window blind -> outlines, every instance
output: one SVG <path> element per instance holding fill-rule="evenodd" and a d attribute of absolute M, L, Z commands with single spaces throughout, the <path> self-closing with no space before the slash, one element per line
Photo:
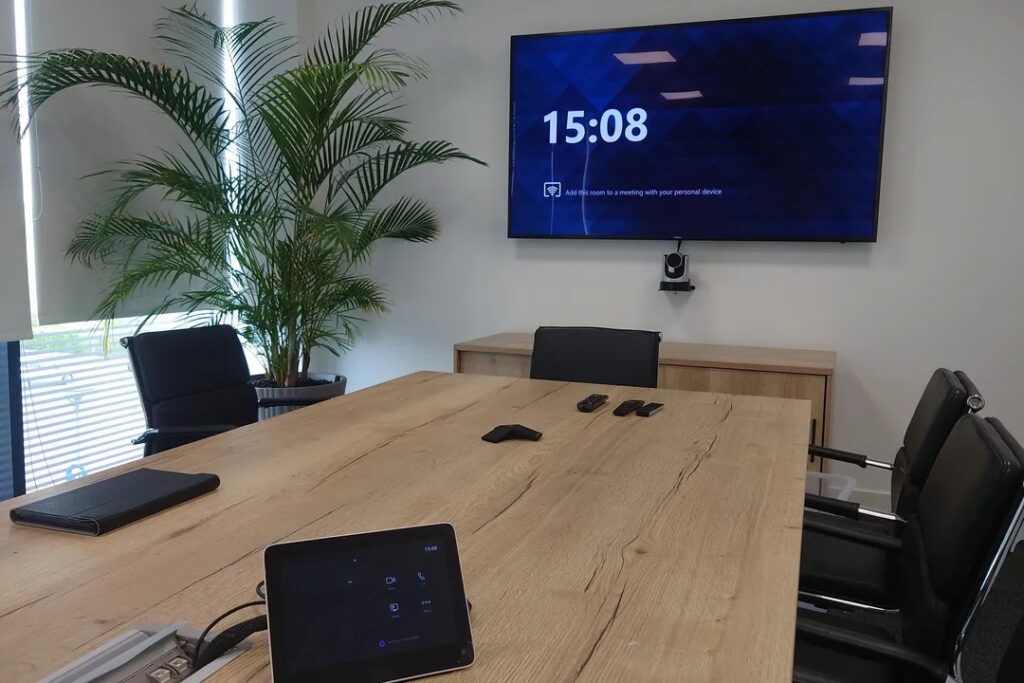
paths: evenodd
<path fill-rule="evenodd" d="M 160 149 L 175 150 L 182 139 L 175 125 L 147 101 L 109 88 L 78 87 L 56 96 L 40 109 L 35 120 L 35 138 L 38 178 L 37 216 L 35 221 L 37 302 L 39 323 L 49 324 L 91 320 L 112 275 L 97 265 L 91 269 L 68 261 L 65 253 L 79 222 L 95 211 L 102 210 L 108 200 L 109 179 L 82 177 L 114 166 L 119 161 L 158 154 Z M 165 13 L 165 7 L 181 5 L 161 0 L 91 0 L 82 3 L 63 0 L 31 0 L 29 20 L 31 52 L 65 48 L 88 48 L 135 56 L 159 64 L 171 61 L 159 51 L 153 40 L 154 22 Z M 120 313 L 126 317 L 148 313 L 167 295 L 167 289 L 143 293 Z M 197 6 L 216 20 L 220 18 L 220 0 L 202 0 Z M 152 198 L 154 209 L 159 199 Z"/>
<path fill-rule="evenodd" d="M 20 363 L 24 419 L 25 477 L 27 491 L 32 491 L 79 478 L 142 457 L 142 447 L 130 444 L 145 428 L 145 420 L 127 353 L 118 343 L 120 338 L 135 335 L 140 319 L 115 320 L 107 330 L 93 322 L 40 327 L 34 339 L 22 344 Z M 144 331 L 171 329 L 184 326 L 179 315 L 163 315 L 152 320 Z"/>
<path fill-rule="evenodd" d="M 31 337 L 31 324 L 26 252 L 24 215 L 22 195 L 20 147 L 16 136 L 10 131 L 6 120 L 0 120 L 0 342 Z M 0 5 L 0 54 L 12 54 L 16 52 L 14 6 L 10 0 L 1 0 Z"/>

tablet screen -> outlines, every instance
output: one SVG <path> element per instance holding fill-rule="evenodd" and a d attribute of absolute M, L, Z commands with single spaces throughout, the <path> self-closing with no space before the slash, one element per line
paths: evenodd
<path fill-rule="evenodd" d="M 473 651 L 466 600 L 454 532 L 450 525 L 427 526 L 269 546 L 265 554 L 268 614 L 274 681 L 298 682 L 335 680 L 375 682 L 397 680 L 464 667 L 472 663 Z"/>

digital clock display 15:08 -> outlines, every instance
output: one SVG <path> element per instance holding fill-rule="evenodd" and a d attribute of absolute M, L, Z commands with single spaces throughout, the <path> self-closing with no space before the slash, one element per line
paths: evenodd
<path fill-rule="evenodd" d="M 647 138 L 648 132 L 647 124 L 648 112 L 642 108 L 632 108 L 623 116 L 622 112 L 616 109 L 605 110 L 599 119 L 591 117 L 588 122 L 590 128 L 595 131 L 588 136 L 587 129 L 583 122 L 587 114 L 581 110 L 566 111 L 564 143 L 577 144 L 586 140 L 591 143 L 596 143 L 600 139 L 607 143 L 615 143 L 624 137 L 630 142 L 640 142 Z M 559 112 L 553 110 L 542 119 L 549 125 L 549 142 L 553 145 L 559 143 Z"/>

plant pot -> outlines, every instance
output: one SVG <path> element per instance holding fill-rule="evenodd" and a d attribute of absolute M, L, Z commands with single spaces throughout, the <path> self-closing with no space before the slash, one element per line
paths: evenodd
<path fill-rule="evenodd" d="M 276 399 L 317 401 L 344 395 L 346 390 L 347 380 L 345 376 L 327 373 L 309 373 L 310 380 L 321 380 L 329 383 L 318 384 L 302 387 L 255 387 L 258 399 Z M 282 407 L 259 408 L 259 420 L 265 420 L 298 409 L 303 406 L 286 406 Z"/>

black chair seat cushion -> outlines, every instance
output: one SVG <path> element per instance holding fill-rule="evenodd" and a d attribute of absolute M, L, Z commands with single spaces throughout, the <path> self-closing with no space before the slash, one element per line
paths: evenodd
<path fill-rule="evenodd" d="M 794 664 L 794 681 L 798 683 L 817 683 L 840 681 L 882 683 L 892 683 L 905 680 L 897 667 L 838 648 L 835 644 L 826 644 L 800 633 L 796 640 Z M 893 641 L 893 635 L 881 627 L 835 617 L 829 614 L 819 614 L 800 610 L 799 617 L 810 619 L 875 638 Z"/>
<path fill-rule="evenodd" d="M 881 606 L 895 605 L 895 596 L 891 595 L 890 564 L 892 553 L 883 549 L 807 529 L 805 529 L 802 537 L 800 580 L 800 590 Z"/>
<path fill-rule="evenodd" d="M 258 418 L 258 405 L 253 387 L 247 384 L 237 384 L 215 390 L 162 401 L 151 406 L 151 426 L 155 428 L 201 426 L 212 424 L 226 424 L 242 426 L 254 423 Z"/>
<path fill-rule="evenodd" d="M 798 638 L 796 645 L 796 662 L 793 679 L 794 683 L 835 683 L 839 682 L 892 683 L 904 681 L 894 669 L 887 664 L 836 650 L 832 647 L 825 646 Z"/>

